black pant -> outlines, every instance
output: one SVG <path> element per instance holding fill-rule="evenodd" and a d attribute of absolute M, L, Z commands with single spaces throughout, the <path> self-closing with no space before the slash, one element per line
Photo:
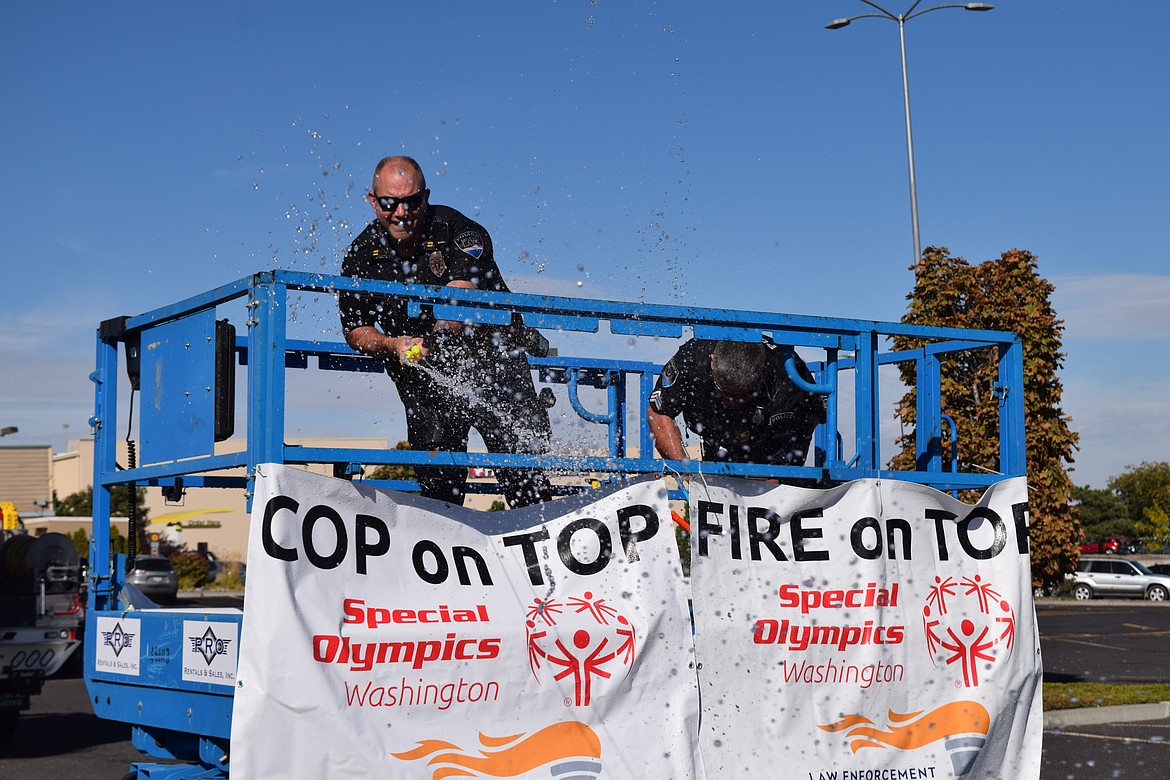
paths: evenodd
<path fill-rule="evenodd" d="M 548 454 L 551 447 L 551 429 L 547 408 L 537 397 L 528 363 L 523 353 L 512 350 L 490 338 L 466 338 L 438 340 L 425 367 L 393 366 L 392 375 L 406 409 L 408 439 L 412 450 L 466 452 L 470 428 L 476 428 L 490 453 Z M 549 500 L 553 495 L 551 486 L 544 472 L 521 469 L 496 469 L 497 479 L 510 506 L 515 508 Z M 466 467 L 414 467 L 422 495 L 462 505 L 467 475 Z"/>

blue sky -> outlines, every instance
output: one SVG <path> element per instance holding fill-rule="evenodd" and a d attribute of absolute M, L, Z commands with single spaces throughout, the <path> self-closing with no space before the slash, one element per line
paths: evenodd
<path fill-rule="evenodd" d="M 552 0 L 511 3 L 286 2 L 14 4 L 5 9 L 0 94 L 0 220 L 5 316 L 0 331 L 0 423 L 21 428 L 2 444 L 63 444 L 89 432 L 94 327 L 104 318 L 139 313 L 268 267 L 336 271 L 343 248 L 371 215 L 363 198 L 374 161 L 388 153 L 409 152 L 425 165 L 433 199 L 474 215 L 493 233 L 498 261 L 515 288 L 611 298 L 897 321 L 913 282 L 898 26 L 873 18 L 830 32 L 827 21 L 870 10 L 858 0 L 791 0 L 781 3 Z M 1004 2 L 991 12 L 935 11 L 908 23 L 907 39 L 922 242 L 978 262 L 1018 247 L 1035 253 L 1065 325 L 1064 407 L 1082 440 L 1073 480 L 1098 487 L 1133 463 L 1170 459 L 1170 56 L 1170 6 L 1160 2 Z"/>

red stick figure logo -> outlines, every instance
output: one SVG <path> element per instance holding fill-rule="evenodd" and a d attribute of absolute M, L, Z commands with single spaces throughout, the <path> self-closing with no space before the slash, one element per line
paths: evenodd
<path fill-rule="evenodd" d="M 978 574 L 956 581 L 951 577 L 936 576 L 923 608 L 923 629 L 929 655 L 936 667 L 941 659 L 948 667 L 957 664 L 962 676 L 962 686 L 972 688 L 979 686 L 980 667 L 988 668 L 999 659 L 1009 657 L 1014 649 L 1016 622 L 1013 608 L 993 586 Z"/>
<path fill-rule="evenodd" d="M 637 633 L 633 623 L 602 598 L 595 597 L 591 591 L 585 591 L 581 597 L 572 597 L 562 602 L 554 598 L 544 599 L 536 598 L 527 611 L 526 636 L 530 668 L 537 681 L 543 683 L 549 676 L 558 683 L 571 677 L 574 690 L 573 696 L 566 699 L 566 705 L 589 706 L 593 698 L 594 686 L 613 679 L 615 673 L 622 672 L 623 680 L 633 667 L 637 651 Z"/>

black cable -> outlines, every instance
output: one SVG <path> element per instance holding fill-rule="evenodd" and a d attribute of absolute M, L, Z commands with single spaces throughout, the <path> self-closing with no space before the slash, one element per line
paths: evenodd
<path fill-rule="evenodd" d="M 128 527 L 127 559 L 124 570 L 128 573 L 133 569 L 137 551 L 138 518 L 137 505 L 137 486 L 135 482 L 131 482 L 126 485 L 127 491 L 128 507 L 127 511 Z M 126 440 L 128 469 L 135 469 L 137 464 L 136 449 L 136 442 L 131 439 L 134 399 L 136 391 L 132 389 L 130 398 L 128 426 Z"/>

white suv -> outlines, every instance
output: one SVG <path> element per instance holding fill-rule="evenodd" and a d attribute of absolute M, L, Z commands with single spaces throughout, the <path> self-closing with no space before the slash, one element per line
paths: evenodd
<path fill-rule="evenodd" d="M 1110 556 L 1106 558 L 1082 557 L 1075 573 L 1066 576 L 1073 581 L 1072 592 L 1077 600 L 1087 600 L 1096 597 L 1126 596 L 1143 597 L 1151 601 L 1166 601 L 1170 594 L 1170 576 L 1153 573 L 1139 562 Z"/>

